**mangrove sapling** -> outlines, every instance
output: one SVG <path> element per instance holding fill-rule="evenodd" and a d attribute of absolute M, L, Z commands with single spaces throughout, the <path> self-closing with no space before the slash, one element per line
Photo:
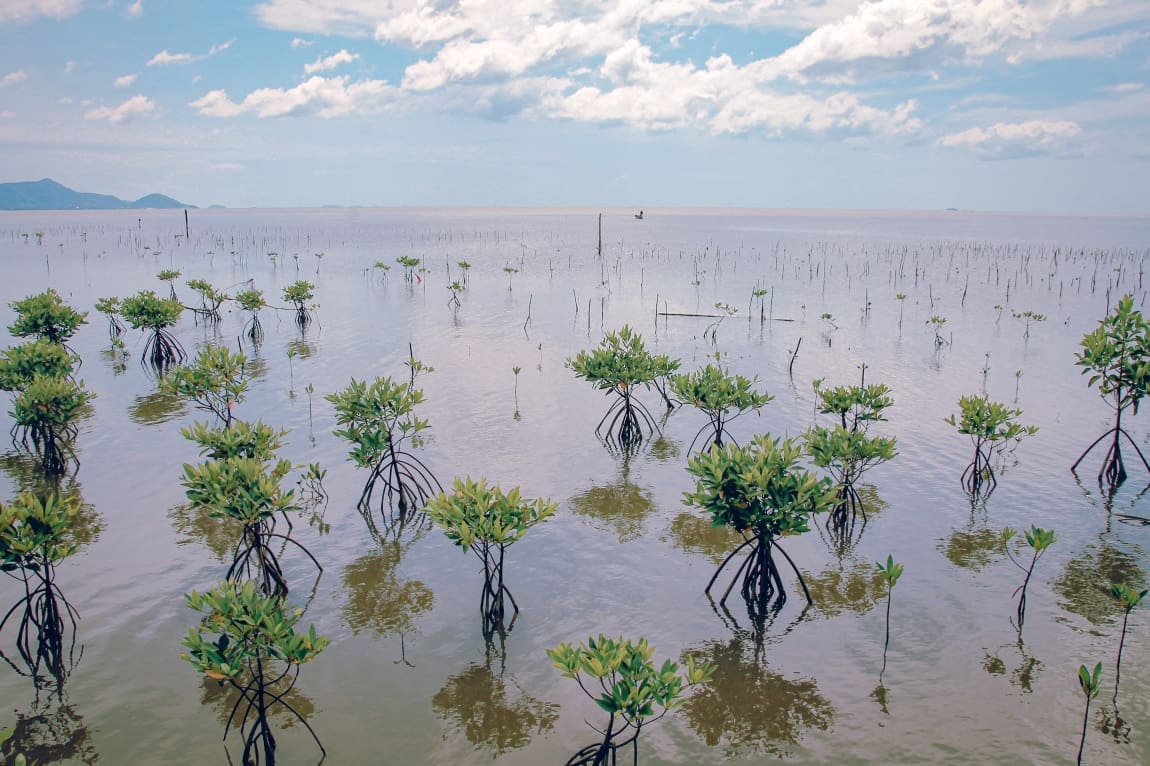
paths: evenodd
<path fill-rule="evenodd" d="M 896 440 L 892 437 L 871 436 L 868 432 L 871 423 L 887 420 L 883 412 L 894 404 L 889 387 L 883 384 L 823 388 L 823 378 L 812 381 L 819 413 L 832 415 L 838 421 L 833 428 L 818 426 L 811 428 L 804 437 L 806 449 L 815 464 L 831 472 L 836 484 L 837 500 L 827 520 L 828 531 L 846 546 L 854 539 L 855 524 L 861 515 L 864 527 L 867 519 L 864 505 L 856 487 L 863 474 L 872 468 L 894 458 L 896 454 Z"/>
<path fill-rule="evenodd" d="M 199 465 L 185 464 L 183 484 L 187 489 L 186 496 L 192 504 L 206 508 L 212 518 L 231 519 L 243 524 L 243 533 L 234 550 L 232 562 L 225 576 L 226 580 L 257 580 L 265 595 L 283 597 L 288 593 L 288 585 L 273 544 L 276 540 L 295 546 L 310 558 L 321 573 L 323 568 L 305 546 L 290 537 L 290 519 L 287 515 L 300 509 L 294 503 L 294 490 L 282 490 L 279 483 L 294 467 L 288 460 L 269 461 L 256 458 L 233 457 L 207 461 Z M 281 514 L 289 521 L 289 534 L 276 532 L 276 513 Z"/>
<path fill-rule="evenodd" d="M 895 562 L 892 555 L 888 555 L 886 562 L 876 562 L 877 569 L 887 587 L 887 603 L 885 627 L 885 634 L 882 669 L 880 671 L 880 687 L 882 683 L 882 676 L 885 671 L 887 660 L 887 651 L 889 647 L 890 631 L 890 615 L 893 589 L 904 571 L 904 566 Z"/>
<path fill-rule="evenodd" d="M 411 283 L 415 277 L 415 269 L 421 264 L 421 259 L 408 256 L 396 257 L 396 262 L 404 269 L 404 280 Z"/>
<path fill-rule="evenodd" d="M 901 335 L 904 308 L 905 306 L 906 294 L 902 293 L 897 293 L 895 297 L 899 304 L 899 315 L 898 326 L 900 334 Z"/>
<path fill-rule="evenodd" d="M 1129 613 L 1149 594 L 1150 590 L 1138 590 L 1126 584 L 1111 583 L 1110 590 L 1111 594 L 1118 602 L 1123 609 L 1123 621 L 1117 655 L 1116 665 L 1115 688 L 1113 702 L 1117 705 L 1118 686 L 1120 681 L 1121 665 L 1124 642 L 1127 631 Z"/>
<path fill-rule="evenodd" d="M 7 328 L 13 336 L 41 338 L 63 345 L 72 337 L 81 325 L 86 324 L 87 312 L 79 312 L 64 303 L 55 290 L 49 288 L 43 292 L 8 304 L 17 313 L 16 321 Z"/>
<path fill-rule="evenodd" d="M 325 751 L 316 734 L 301 713 L 288 702 L 288 694 L 297 682 L 301 665 L 312 660 L 329 645 L 330 641 L 318 635 L 313 625 L 305 633 L 297 633 L 295 627 L 302 616 L 302 609 L 286 610 L 283 600 L 260 593 L 253 583 L 224 582 L 204 593 L 194 592 L 184 595 L 187 605 L 204 616 L 181 642 L 188 651 L 180 656 L 206 677 L 229 685 L 240 694 L 226 721 L 224 740 L 235 722 L 245 745 L 240 763 L 274 765 L 276 745 L 268 716 L 278 705 L 287 710 L 305 727 L 325 756 Z"/>
<path fill-rule="evenodd" d="M 518 413 L 518 399 L 517 395 L 518 383 L 518 378 L 522 368 L 518 366 L 513 366 L 512 370 L 514 377 L 514 387 L 513 391 L 514 393 L 515 409 Z"/>
<path fill-rule="evenodd" d="M 942 330 L 947 322 L 947 318 L 936 315 L 930 318 L 925 324 L 930 328 L 933 333 L 935 347 L 940 348 L 947 343 L 946 339 L 942 337 Z"/>
<path fill-rule="evenodd" d="M 108 319 L 108 326 L 109 338 L 113 345 L 119 340 L 125 328 L 118 315 L 120 314 L 120 300 L 116 297 L 99 298 L 96 302 L 95 308 L 98 312 L 106 315 Z"/>
<path fill-rule="evenodd" d="M 585 379 L 615 399 L 596 428 L 596 434 L 610 444 L 619 446 L 627 453 L 637 448 L 649 433 L 662 433 L 648 410 L 635 396 L 636 386 L 641 384 L 649 387 L 661 376 L 667 374 L 668 365 L 647 351 L 640 334 L 625 325 L 618 331 L 608 332 L 601 341 L 599 347 L 591 351 L 581 351 L 576 357 L 567 359 L 564 365 L 574 371 L 577 377 Z M 607 424 L 605 437 L 602 429 Z"/>
<path fill-rule="evenodd" d="M 1023 312 L 1012 312 L 1013 319 L 1022 319 L 1025 323 L 1024 338 L 1028 340 L 1031 324 L 1038 323 L 1046 321 L 1047 317 L 1043 314 L 1028 310 Z"/>
<path fill-rule="evenodd" d="M 174 300 L 179 300 L 175 288 L 174 283 L 181 275 L 181 271 L 170 269 L 163 269 L 155 276 L 161 281 L 168 282 L 170 290 L 169 297 Z"/>
<path fill-rule="evenodd" d="M 1085 665 L 1080 665 L 1078 672 L 1078 680 L 1082 691 L 1086 699 L 1082 731 L 1077 757 L 1077 764 L 1081 766 L 1089 719 L 1089 714 L 1091 702 L 1099 693 L 1102 670 L 1102 663 L 1098 662 L 1091 674 Z"/>
<path fill-rule="evenodd" d="M 1133 296 L 1128 294 L 1120 299 L 1113 313 L 1102 320 L 1097 328 L 1084 336 L 1081 342 L 1083 352 L 1077 355 L 1076 365 L 1084 368 L 1083 374 L 1090 373 L 1089 386 L 1097 386 L 1103 398 L 1115 411 L 1114 426 L 1091 444 L 1071 467 L 1072 473 L 1092 449 L 1108 437 L 1113 437 L 1098 475 L 1099 483 L 1104 479 L 1112 486 L 1120 484 L 1127 477 L 1120 446 L 1120 437 L 1124 436 L 1138 454 L 1148 471 L 1150 466 L 1137 444 L 1122 426 L 1122 415 L 1129 407 L 1135 415 L 1140 401 L 1150 390 L 1150 325 L 1133 306 Z"/>
<path fill-rule="evenodd" d="M 457 264 L 462 273 L 462 284 L 466 287 L 469 282 L 469 272 L 471 265 L 468 261 L 464 260 L 457 262 Z"/>
<path fill-rule="evenodd" d="M 459 308 L 461 305 L 458 295 L 463 290 L 463 286 L 459 281 L 454 281 L 446 287 L 451 292 L 451 296 L 447 304 L 450 307 Z"/>
<path fill-rule="evenodd" d="M 39 338 L 29 342 L 0 351 L 0 391 L 20 391 L 26 388 L 37 375 L 56 379 L 71 376 L 76 357 L 63 346 L 43 338 Z"/>
<path fill-rule="evenodd" d="M 509 293 L 512 289 L 512 276 L 520 270 L 509 265 L 504 267 L 503 266 L 503 270 L 508 276 L 508 287 Z"/>
<path fill-rule="evenodd" d="M 284 300 L 292 304 L 295 311 L 295 322 L 300 329 L 306 329 L 312 320 L 312 315 L 308 305 L 314 298 L 315 285 L 304 280 L 299 280 L 283 288 L 282 293 Z"/>
<path fill-rule="evenodd" d="M 241 308 L 249 314 L 249 318 L 243 329 L 244 333 L 257 347 L 264 335 L 258 312 L 267 305 L 261 291 L 254 289 L 248 289 L 239 292 L 235 295 L 234 299 Z"/>
<path fill-rule="evenodd" d="M 518 605 L 505 583 L 504 568 L 506 548 L 526 535 L 530 528 L 554 515 L 558 505 L 547 500 L 521 498 L 518 486 L 504 494 L 498 486 L 489 487 L 485 479 L 474 481 L 468 476 L 465 480 L 455 479 L 451 494 L 440 493 L 428 501 L 426 511 L 432 522 L 441 528 L 449 539 L 466 553 L 471 549 L 483 563 L 485 577 L 480 606 L 484 635 L 511 629 L 519 612 Z M 505 623 L 506 610 L 504 595 L 510 600 L 513 611 L 509 621 Z"/>
<path fill-rule="evenodd" d="M 745 448 L 730 444 L 691 456 L 686 470 L 696 479 L 695 491 L 684 495 L 684 502 L 709 512 L 714 526 L 728 526 L 743 535 L 744 540 L 719 566 L 705 589 L 708 595 L 719 575 L 744 548 L 750 550 L 720 599 L 721 606 L 741 576 L 741 591 L 753 615 L 765 614 L 772 596 L 780 607 L 787 595 L 772 551 L 781 553 L 794 570 L 809 604 L 811 600 L 805 581 L 792 560 L 778 545 L 777 537 L 808 532 L 811 515 L 829 510 L 837 500 L 831 479 L 820 478 L 800 467 L 798 461 L 802 453 L 797 441 L 772 439 L 769 435 L 756 436 Z"/>
<path fill-rule="evenodd" d="M 575 680 L 587 696 L 610 716 L 606 728 L 595 730 L 604 737 L 601 741 L 582 749 L 569 759 L 564 766 L 605 766 L 616 764 L 618 751 L 630 743 L 635 747 L 634 762 L 638 763 L 637 741 L 643 727 L 658 720 L 684 701 L 686 692 L 695 686 L 709 683 L 715 667 L 706 662 L 698 662 L 689 654 L 684 668 L 669 659 L 657 667 L 651 660 L 654 650 L 643 637 L 636 642 L 622 637 L 612 639 L 602 635 L 575 646 L 565 642 L 546 652 L 563 677 Z"/>
<path fill-rule="evenodd" d="M 202 318 L 207 324 L 216 324 L 221 320 L 220 307 L 230 297 L 225 293 L 219 290 L 205 280 L 199 279 L 187 280 L 187 286 L 198 294 L 202 300 L 200 308 L 189 307 L 197 318 Z"/>
<path fill-rule="evenodd" d="M 161 388 L 164 392 L 180 396 L 195 403 L 197 408 L 215 415 L 225 428 L 230 427 L 234 419 L 233 411 L 235 406 L 244 399 L 248 385 L 247 357 L 241 352 L 230 352 L 227 347 L 208 344 L 202 348 L 192 363 L 175 368 L 170 375 L 161 382 Z"/>
<path fill-rule="evenodd" d="M 986 499 L 993 491 L 997 484 L 993 463 L 996 456 L 1001 456 L 1006 449 L 1013 449 L 1024 437 L 1034 435 L 1038 430 L 1038 426 L 1023 426 L 1015 420 L 1022 415 L 1021 409 L 1012 409 L 1000 403 L 991 401 L 987 395 L 962 396 L 959 401 L 960 414 L 947 417 L 944 422 L 957 428 L 959 433 L 969 435 L 974 449 L 972 460 L 961 475 L 960 482 L 971 498 Z"/>
<path fill-rule="evenodd" d="M 159 298 L 153 291 L 147 290 L 121 300 L 121 315 L 135 329 L 150 332 L 140 362 L 150 365 L 160 376 L 174 365 L 181 364 L 186 360 L 186 353 L 177 339 L 169 332 L 169 328 L 176 324 L 184 308 L 180 302 L 170 299 Z"/>
<path fill-rule="evenodd" d="M 32 452 L 39 458 L 46 473 L 52 475 L 64 474 L 71 464 L 79 465 L 72 444 L 78 432 L 77 421 L 88 412 L 88 404 L 95 395 L 84 388 L 83 383 L 67 378 L 36 375 L 13 400 L 12 416 L 14 423 L 10 432 L 14 446 L 22 446 Z"/>
<path fill-rule="evenodd" d="M 63 595 L 55 581 L 55 567 L 79 548 L 74 533 L 74 522 L 81 510 L 80 496 L 23 492 L 12 503 L 0 504 L 0 571 L 22 583 L 24 595 L 0 620 L 0 634 L 14 614 L 21 613 L 16 635 L 17 652 L 29 675 L 38 676 L 42 667 L 59 681 L 68 668 L 75 641 L 76 622 L 79 616 Z M 18 673 L 22 671 L 0 650 L 0 654 Z"/>
<path fill-rule="evenodd" d="M 725 437 L 734 441 L 727 433 L 730 422 L 748 411 L 758 411 L 774 398 L 768 394 L 754 390 L 758 378 L 750 379 L 740 375 L 732 375 L 730 371 L 709 363 L 702 370 L 670 376 L 670 386 L 676 397 L 698 409 L 706 415 L 709 422 L 698 431 L 688 450 L 692 452 L 700 437 L 707 435 L 713 445 L 723 446 Z"/>
<path fill-rule="evenodd" d="M 1023 534 L 1025 541 L 1032 551 L 1032 556 L 1029 564 L 1025 564 L 1020 561 L 1012 547 L 1011 542 L 1017 535 L 1017 531 L 1008 527 L 1003 529 L 1002 538 L 1005 551 L 1012 563 L 1026 574 L 1023 583 L 1015 590 L 1013 595 L 1018 597 L 1017 616 L 1017 628 L 1021 637 L 1024 622 L 1027 599 L 1027 589 L 1037 561 L 1056 540 L 1053 530 L 1047 530 L 1033 526 Z"/>
<path fill-rule="evenodd" d="M 394 381 L 391 377 L 376 378 L 371 384 L 353 379 L 347 388 L 324 397 L 334 406 L 338 425 L 343 427 L 333 433 L 353 444 L 349 455 L 356 465 L 371 471 L 357 506 L 367 517 L 375 488 L 380 484 L 379 505 L 386 522 L 385 506 L 395 504 L 401 524 L 426 504 L 427 500 L 437 492 L 442 492 L 442 487 L 427 466 L 408 450 L 409 445 L 414 446 L 415 437 L 429 427 L 429 421 L 415 415 L 414 410 L 423 400 L 423 392 L 407 383 Z M 416 372 L 413 366 L 413 381 Z"/>

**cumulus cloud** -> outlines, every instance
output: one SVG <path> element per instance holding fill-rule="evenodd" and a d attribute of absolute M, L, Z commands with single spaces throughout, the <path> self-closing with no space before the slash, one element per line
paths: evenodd
<path fill-rule="evenodd" d="M 1018 123 L 998 123 L 986 128 L 977 127 L 943 137 L 940 142 L 943 147 L 971 150 L 984 159 L 1011 159 L 1043 155 L 1066 156 L 1078 156 L 1083 152 L 1081 127 L 1076 122 L 1032 120 Z"/>
<path fill-rule="evenodd" d="M 1101 90 L 1108 93 L 1119 94 L 1131 93 L 1140 91 L 1145 88 L 1145 84 L 1140 82 L 1125 82 L 1103 87 Z"/>
<path fill-rule="evenodd" d="M 138 76 L 135 74 L 128 74 L 115 78 L 113 83 L 116 88 L 127 88 L 134 84 Z"/>
<path fill-rule="evenodd" d="M 320 57 L 315 62 L 305 65 L 304 69 L 306 74 L 310 75 L 319 72 L 330 71 L 343 64 L 350 63 L 360 58 L 358 54 L 351 54 L 346 49 L 342 49 L 338 52 L 326 57 Z"/>
<path fill-rule="evenodd" d="M 147 62 L 145 66 L 163 66 L 193 63 L 205 60 L 227 49 L 232 45 L 233 41 L 230 40 L 211 47 L 208 52 L 202 54 L 180 53 L 171 53 L 166 49 L 156 54 Z"/>
<path fill-rule="evenodd" d="M 126 123 L 138 117 L 154 113 L 156 109 L 155 103 L 143 95 L 137 95 L 114 107 L 100 107 L 84 112 L 84 119 L 92 121 L 106 121 L 116 124 Z"/>
<path fill-rule="evenodd" d="M 142 15 L 143 11 L 142 0 L 135 0 L 128 8 L 126 12 L 131 17 L 138 17 Z"/>
<path fill-rule="evenodd" d="M 0 88 L 11 86 L 21 83 L 27 79 L 27 73 L 22 70 L 17 70 L 0 77 Z"/>
<path fill-rule="evenodd" d="M 74 15 L 80 10 L 83 0 L 1 0 L 0 5 L 0 25 L 9 22 L 25 22 L 41 17 L 50 17 L 61 19 Z"/>
<path fill-rule="evenodd" d="M 251 112 L 262 118 L 313 114 L 325 119 L 349 114 L 382 111 L 395 99 L 398 91 L 384 80 L 371 80 L 350 82 L 347 76 L 329 78 L 315 76 L 290 89 L 266 88 L 255 90 L 238 102 L 232 101 L 225 90 L 215 90 L 188 104 L 202 115 L 221 118 L 232 117 Z"/>
<path fill-rule="evenodd" d="M 297 37 L 293 38 L 290 44 L 293 49 L 301 47 L 309 47 L 314 44 L 314 41 Z"/>

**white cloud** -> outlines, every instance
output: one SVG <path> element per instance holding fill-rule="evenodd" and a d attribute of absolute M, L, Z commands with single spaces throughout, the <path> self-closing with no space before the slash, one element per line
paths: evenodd
<path fill-rule="evenodd" d="M 17 70 L 0 77 L 0 88 L 16 85 L 26 80 L 28 76 L 26 72 L 22 70 Z"/>
<path fill-rule="evenodd" d="M 127 88 L 134 84 L 138 76 L 135 74 L 128 74 L 115 78 L 113 83 L 116 88 Z"/>
<path fill-rule="evenodd" d="M 314 44 L 314 41 L 297 37 L 292 39 L 291 46 L 293 49 L 303 47 L 309 47 Z"/>
<path fill-rule="evenodd" d="M 156 109 L 155 103 L 143 95 L 137 95 L 114 107 L 99 107 L 85 112 L 84 119 L 94 121 L 106 121 L 116 124 L 128 122 L 137 117 L 153 113 Z"/>
<path fill-rule="evenodd" d="M 347 76 L 329 78 L 314 76 L 291 89 L 265 88 L 251 92 L 240 102 L 231 101 L 225 90 L 214 90 L 189 104 L 202 115 L 221 118 L 232 117 L 251 112 L 262 118 L 295 115 L 313 114 L 323 118 L 329 118 L 355 113 L 369 113 L 381 111 L 394 101 L 398 93 L 397 89 L 382 80 L 368 80 L 350 83 Z"/>
<path fill-rule="evenodd" d="M 62 19 L 76 14 L 81 8 L 82 0 L 0 0 L 0 25 L 9 22 L 26 22 L 44 16 Z"/>
<path fill-rule="evenodd" d="M 74 60 L 70 60 L 65 63 L 63 71 L 63 75 L 69 75 L 75 71 L 77 64 Z"/>
<path fill-rule="evenodd" d="M 330 71 L 336 68 L 342 64 L 350 63 L 360 58 L 358 54 L 351 54 L 346 49 L 342 49 L 338 52 L 326 57 L 318 58 L 315 62 L 305 65 L 304 69 L 306 74 L 310 75 L 319 72 Z"/>
<path fill-rule="evenodd" d="M 179 53 L 174 54 L 165 49 L 155 55 L 147 62 L 145 66 L 161 66 L 193 63 L 205 60 L 229 48 L 234 41 L 230 40 L 211 47 L 207 53 L 203 54 Z"/>
<path fill-rule="evenodd" d="M 142 0 L 135 0 L 128 8 L 126 12 L 131 17 L 138 17 L 142 15 L 143 11 Z"/>
<path fill-rule="evenodd" d="M 1130 93 L 1140 91 L 1145 88 L 1145 84 L 1138 82 L 1127 82 L 1103 87 L 1101 90 L 1108 93 L 1119 94 Z"/>
<path fill-rule="evenodd" d="M 1031 120 L 1018 123 L 997 123 L 986 128 L 977 127 L 943 137 L 940 142 L 943 147 L 972 150 L 982 159 L 1009 159 L 1043 155 L 1066 156 L 1079 156 L 1083 152 L 1081 127 L 1076 122 L 1062 121 Z"/>

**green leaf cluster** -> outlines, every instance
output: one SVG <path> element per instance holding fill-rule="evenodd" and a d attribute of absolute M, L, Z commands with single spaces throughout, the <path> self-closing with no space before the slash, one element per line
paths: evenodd
<path fill-rule="evenodd" d="M 492 545 L 507 546 L 523 538 L 532 527 L 549 519 L 557 511 L 557 504 L 544 499 L 529 500 L 521 497 L 519 487 L 514 487 L 505 495 L 498 486 L 490 487 L 485 479 L 475 481 L 469 477 L 455 480 L 451 494 L 441 493 L 430 500 L 425 509 L 430 519 L 443 530 L 447 538 L 467 552 L 475 545 L 482 549 Z"/>
<path fill-rule="evenodd" d="M 261 291 L 254 289 L 249 289 L 238 292 L 233 298 L 243 310 L 255 313 L 267 305 L 265 300 Z"/>
<path fill-rule="evenodd" d="M 0 571 L 10 572 L 19 569 L 38 571 L 47 566 L 53 566 L 74 553 L 79 548 L 74 533 L 73 524 L 82 508 L 79 496 L 53 493 L 41 494 L 26 491 L 19 494 L 15 500 L 6 504 L 0 502 Z"/>
<path fill-rule="evenodd" d="M 546 651 L 554 666 L 566 677 L 576 680 L 601 709 L 613 716 L 620 714 L 628 724 L 638 727 L 660 709 L 659 716 L 681 703 L 684 691 L 689 687 L 709 682 L 714 668 L 689 656 L 685 668 L 668 659 L 659 667 L 651 661 L 654 650 L 643 637 L 636 642 L 621 637 L 613 639 L 601 634 L 575 646 L 566 642 Z M 584 681 L 584 676 L 599 682 L 600 693 L 596 696 Z"/>
<path fill-rule="evenodd" d="M 202 348 L 193 362 L 187 366 L 177 367 L 161 381 L 160 387 L 163 392 L 177 395 L 195 402 L 198 408 L 213 413 L 226 423 L 231 423 L 231 409 L 244 398 L 248 387 L 247 357 L 241 352 L 231 352 L 227 347 L 219 345 L 207 345 Z"/>
<path fill-rule="evenodd" d="M 86 324 L 87 312 L 79 312 L 66 304 L 54 289 L 50 288 L 43 292 L 9 303 L 17 316 L 16 321 L 7 328 L 13 336 L 43 338 L 55 343 L 64 343 L 74 335 L 80 325 Z"/>
<path fill-rule="evenodd" d="M 21 391 L 37 376 L 41 376 L 50 378 L 65 377 L 71 374 L 75 358 L 63 345 L 51 341 L 46 338 L 38 338 L 29 342 L 0 351 L 0 391 Z"/>
<path fill-rule="evenodd" d="M 1023 426 L 1015 420 L 1022 415 L 1022 409 L 1010 408 L 998 402 L 990 401 L 987 394 L 964 396 L 959 399 L 960 414 L 947 417 L 944 422 L 957 428 L 959 433 L 969 435 L 976 444 L 988 443 L 992 446 L 1001 443 L 1011 441 L 1020 441 L 1023 437 L 1037 433 L 1038 426 Z"/>
<path fill-rule="evenodd" d="M 870 436 L 864 431 L 853 431 L 836 424 L 833 428 L 819 426 L 809 429 L 804 435 L 805 448 L 815 465 L 829 470 L 839 482 L 853 484 L 865 471 L 874 466 L 893 459 L 896 454 L 896 441 L 895 437 Z"/>
<path fill-rule="evenodd" d="M 178 321 L 184 307 L 178 300 L 158 297 L 153 290 L 145 290 L 123 299 L 120 303 L 120 315 L 135 329 L 144 329 L 158 331 L 171 327 Z"/>
<path fill-rule="evenodd" d="M 1090 374 L 1088 385 L 1097 387 L 1104 398 L 1115 397 L 1111 404 L 1119 412 L 1131 405 L 1136 414 L 1140 400 L 1150 389 L 1150 325 L 1133 306 L 1133 295 L 1127 294 L 1120 299 L 1113 312 L 1101 321 L 1096 329 L 1086 334 L 1081 340 L 1082 352 L 1076 355 L 1076 364 L 1083 368 L 1083 374 Z"/>
<path fill-rule="evenodd" d="M 820 478 L 798 464 L 803 451 L 797 441 L 773 439 L 768 435 L 759 435 L 744 447 L 735 445 L 713 446 L 709 451 L 692 456 L 686 469 L 696 480 L 696 490 L 684 495 L 684 502 L 710 512 L 714 526 L 728 526 L 740 532 L 750 531 L 762 537 L 797 534 L 808 531 L 810 515 L 830 510 L 836 501 L 834 486 L 829 478 Z"/>
<path fill-rule="evenodd" d="M 95 309 L 100 313 L 111 316 L 119 315 L 121 311 L 120 298 L 113 296 L 97 299 L 95 305 Z"/>
<path fill-rule="evenodd" d="M 1147 594 L 1150 594 L 1150 590 L 1138 590 L 1126 584 L 1112 583 L 1110 589 L 1111 594 L 1122 606 L 1127 613 L 1128 613 L 1140 603 Z"/>
<path fill-rule="evenodd" d="M 768 394 L 759 392 L 754 389 L 757 379 L 751 379 L 741 375 L 732 375 L 729 370 L 711 364 L 698 371 L 674 375 L 669 378 L 671 389 L 677 397 L 701 410 L 713 420 L 725 420 L 732 416 L 751 410 L 759 410 L 774 398 Z"/>
<path fill-rule="evenodd" d="M 18 427 L 62 429 L 69 427 L 87 411 L 87 405 L 95 395 L 83 388 L 83 384 L 66 377 L 53 377 L 37 375 L 14 397 L 12 415 Z"/>
<path fill-rule="evenodd" d="M 199 445 L 201 455 L 212 460 L 222 460 L 235 457 L 250 458 L 267 461 L 273 458 L 282 445 L 286 431 L 274 429 L 260 421 L 253 423 L 236 420 L 230 428 L 220 428 L 204 422 L 198 421 L 191 426 L 180 429 L 183 436 Z"/>
<path fill-rule="evenodd" d="M 355 445 L 349 454 L 358 467 L 375 467 L 391 448 L 405 438 L 416 434 L 429 427 L 429 421 L 413 415 L 415 407 L 424 401 L 422 391 L 388 377 L 378 377 L 370 383 L 353 378 L 347 388 L 324 397 L 335 407 L 337 425 L 344 427 L 335 431 L 335 435 L 347 440 Z"/>
<path fill-rule="evenodd" d="M 278 661 L 297 666 L 312 660 L 330 644 L 330 640 L 318 635 L 313 624 L 305 633 L 297 633 L 295 627 L 302 617 L 303 609 L 285 612 L 283 599 L 265 596 L 253 580 L 240 584 L 227 581 L 204 593 L 194 591 L 185 595 L 186 605 L 205 616 L 201 623 L 190 631 L 181 643 L 188 651 L 180 656 L 207 677 L 219 680 L 238 678 L 250 661 Z"/>
<path fill-rule="evenodd" d="M 218 306 L 228 299 L 227 294 L 219 290 L 206 280 L 200 279 L 191 279 L 186 282 L 187 286 L 198 294 L 199 294 L 205 307 L 210 307 L 218 308 Z"/>
<path fill-rule="evenodd" d="M 246 525 L 253 525 L 272 517 L 275 513 L 300 510 L 294 503 L 294 490 L 282 490 L 279 483 L 293 469 L 290 461 L 280 460 L 273 464 L 269 461 L 246 457 L 234 457 L 209 461 L 197 465 L 185 464 L 182 485 L 187 489 L 186 496 L 191 503 L 207 508 L 210 517 L 234 519 Z"/>
<path fill-rule="evenodd" d="M 306 304 L 314 298 L 315 285 L 305 280 L 297 280 L 297 281 L 283 288 L 282 293 L 284 300 L 288 301 L 296 306 L 297 310 L 301 310 L 305 308 Z"/>
<path fill-rule="evenodd" d="M 1087 699 L 1092 699 L 1098 695 L 1100 689 L 1100 685 L 1102 669 L 1102 663 L 1098 662 L 1091 674 L 1085 665 L 1080 665 L 1078 673 L 1078 679 L 1080 687 Z"/>
<path fill-rule="evenodd" d="M 161 281 L 172 282 L 181 276 L 181 272 L 179 270 L 165 269 L 156 274 L 156 278 Z"/>
<path fill-rule="evenodd" d="M 656 357 L 646 349 L 641 335 L 625 324 L 620 330 L 608 332 L 601 341 L 599 347 L 590 351 L 582 351 L 573 358 L 568 358 L 564 365 L 574 371 L 577 377 L 587 380 L 602 390 L 609 390 L 621 394 L 629 388 L 639 384 L 649 385 L 661 376 L 669 374 L 671 361 L 667 356 Z M 674 367 L 679 365 L 675 360 Z"/>
<path fill-rule="evenodd" d="M 893 405 L 893 398 L 890 393 L 890 388 L 884 384 L 875 384 L 864 386 L 842 386 L 831 388 L 823 388 L 823 378 L 813 380 L 813 387 L 818 400 L 816 405 L 820 413 L 838 416 L 842 426 L 853 431 L 864 430 L 873 422 L 886 420 L 883 411 Z"/>
<path fill-rule="evenodd" d="M 877 570 L 888 585 L 889 590 L 893 588 L 903 573 L 904 569 L 903 565 L 895 562 L 892 555 L 888 555 L 886 562 L 876 562 Z"/>
<path fill-rule="evenodd" d="M 1055 531 L 1032 526 L 1023 533 L 1026 544 L 1035 552 L 1035 558 L 1056 541 Z M 1009 553 L 1009 544 L 1017 535 L 1017 531 L 1007 526 L 1002 532 L 1002 539 Z"/>

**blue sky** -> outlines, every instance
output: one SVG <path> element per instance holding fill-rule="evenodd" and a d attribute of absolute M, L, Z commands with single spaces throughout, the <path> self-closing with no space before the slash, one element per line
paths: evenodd
<path fill-rule="evenodd" d="M 135 198 L 156 190 L 200 206 L 427 205 L 735 206 L 746 207 L 1010 210 L 1150 215 L 1150 3 L 1145 0 L 265 0 L 253 3 L 140 0 L 0 0 L 0 182 L 52 177 L 73 188 Z"/>

